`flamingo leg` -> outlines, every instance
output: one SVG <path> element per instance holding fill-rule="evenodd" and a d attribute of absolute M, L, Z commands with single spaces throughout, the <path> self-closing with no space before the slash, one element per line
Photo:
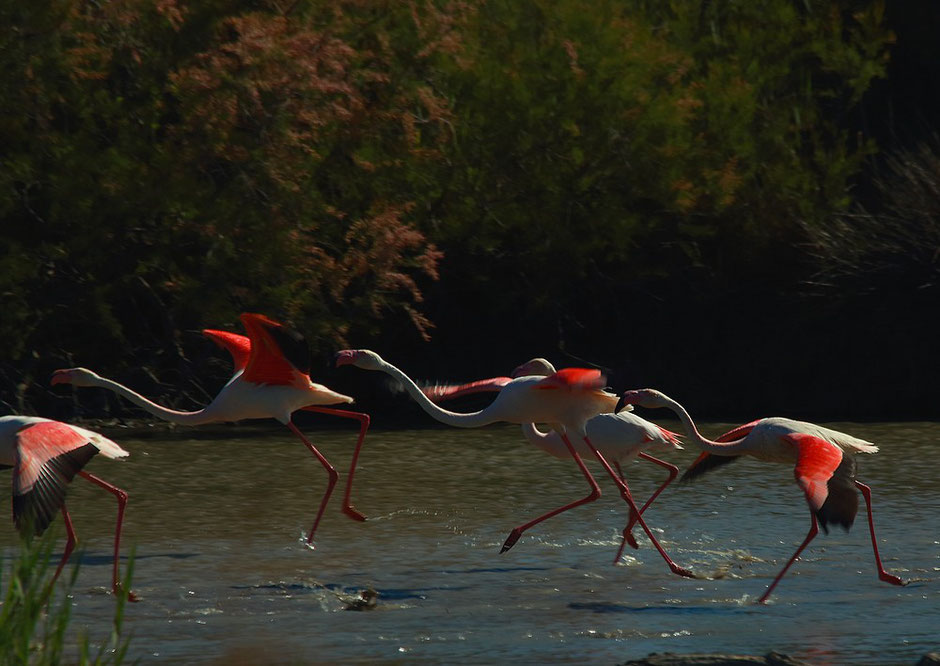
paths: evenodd
<path fill-rule="evenodd" d="M 77 538 L 75 534 L 70 516 L 64 503 L 61 510 L 67 533 L 67 541 L 64 550 L 63 555 L 52 579 L 50 586 L 55 583 L 74 549 L 77 542 Z"/>
<path fill-rule="evenodd" d="M 591 442 L 585 434 L 584 440 L 610 476 L 621 489 L 621 495 L 629 505 L 632 512 L 631 517 L 635 516 L 637 521 L 650 539 L 654 546 L 666 562 L 672 572 L 684 577 L 695 578 L 694 574 L 690 571 L 677 565 L 668 555 L 653 534 L 643 519 L 636 505 L 624 480 L 618 477 L 601 453 Z"/>
<path fill-rule="evenodd" d="M 818 526 L 815 513 L 811 510 L 811 514 L 812 524 L 807 536 L 787 563 L 772 582 L 763 595 L 758 599 L 757 603 L 764 603 L 769 597 L 776 586 L 799 555 L 814 538 L 818 533 Z"/>
<path fill-rule="evenodd" d="M 320 462 L 327 471 L 329 478 L 328 486 L 324 494 L 320 504 L 319 509 L 307 540 L 307 545 L 313 548 L 313 540 L 315 532 L 323 515 L 324 511 L 338 479 L 338 474 L 335 469 L 329 462 L 316 448 L 300 431 L 292 421 L 288 421 L 287 425 L 301 440 L 310 450 Z"/>
<path fill-rule="evenodd" d="M 628 543 L 633 549 L 638 549 L 638 544 L 629 529 L 625 528 L 623 532 L 623 538 L 614 561 L 614 565 L 619 562 L 626 544 Z M 621 466 L 617 460 L 613 464 L 616 469 L 618 475 L 622 481 L 626 484 L 626 479 Z M 628 526 L 635 524 L 635 520 L 633 512 L 631 510 L 630 519 Z M 645 510 L 645 506 L 640 510 Z"/>
<path fill-rule="evenodd" d="M 678 467 L 669 463 L 649 455 L 643 452 L 639 452 L 639 457 L 664 467 L 669 470 L 669 477 L 657 489 L 649 498 L 639 511 L 641 516 L 660 493 L 675 479 L 679 472 Z M 631 512 L 630 520 L 623 532 L 623 539 L 614 561 L 615 564 L 620 561 L 626 544 L 629 544 L 632 548 L 637 549 L 638 545 L 632 534 L 632 530 L 637 520 L 637 516 Z M 619 464 L 614 462 L 621 479 L 626 481 Z"/>
<path fill-rule="evenodd" d="M 115 595 L 119 594 L 121 587 L 119 580 L 119 557 L 123 518 L 128 498 L 128 495 L 126 491 L 110 484 L 95 476 L 83 471 L 79 471 L 78 474 L 87 480 L 115 495 L 118 502 L 118 509 L 114 541 L 113 565 L 112 578 L 112 590 Z M 128 601 L 135 602 L 139 600 L 137 596 L 132 592 L 128 590 Z"/>
<path fill-rule="evenodd" d="M 507 552 L 518 540 L 524 531 L 541 522 L 558 514 L 583 504 L 595 501 L 601 496 L 601 491 L 596 481 L 573 446 L 565 433 L 560 433 L 565 444 L 591 488 L 591 492 L 583 498 L 565 505 L 538 517 L 522 525 L 513 528 L 502 547 L 500 553 Z"/>
<path fill-rule="evenodd" d="M 871 491 L 870 487 L 856 480 L 854 483 L 861 491 L 866 502 L 868 514 L 868 519 L 874 555 L 879 574 L 879 579 L 883 581 L 896 585 L 906 585 L 907 583 L 900 578 L 891 574 L 887 573 L 883 566 L 878 550 L 873 518 L 871 502 Z"/>
<path fill-rule="evenodd" d="M 357 419 L 360 423 L 360 433 L 353 453 L 343 498 L 342 512 L 352 519 L 359 521 L 365 521 L 367 517 L 350 504 L 351 489 L 355 470 L 362 445 L 370 424 L 370 418 L 368 414 L 330 408 L 314 406 L 307 406 L 304 410 L 329 414 L 345 418 Z"/>

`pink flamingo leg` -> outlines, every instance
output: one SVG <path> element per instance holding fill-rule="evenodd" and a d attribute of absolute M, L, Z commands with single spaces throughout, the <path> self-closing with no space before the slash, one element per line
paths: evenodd
<path fill-rule="evenodd" d="M 601 496 L 600 488 L 581 458 L 571 443 L 566 434 L 561 433 L 561 437 L 591 488 L 590 494 L 579 500 L 575 501 L 549 512 L 513 529 L 502 546 L 500 553 L 507 552 L 518 540 L 524 531 L 545 520 L 558 514 L 583 504 L 595 501 Z"/>
<path fill-rule="evenodd" d="M 112 580 L 112 591 L 116 596 L 121 590 L 121 585 L 119 581 L 119 553 L 123 519 L 128 498 L 128 494 L 124 490 L 110 484 L 95 476 L 83 471 L 79 471 L 78 474 L 89 481 L 103 488 L 116 496 L 118 503 L 118 510 L 116 524 L 114 543 L 113 565 Z M 137 596 L 132 592 L 128 590 L 128 601 L 135 602 L 139 600 Z"/>
<path fill-rule="evenodd" d="M 329 414 L 345 418 L 357 419 L 360 423 L 360 431 L 357 443 L 354 449 L 344 493 L 342 512 L 352 519 L 359 521 L 366 521 L 366 516 L 353 507 L 350 502 L 351 489 L 355 470 L 362 445 L 370 424 L 370 418 L 368 414 L 330 408 L 313 406 L 307 406 L 304 410 Z"/>
<path fill-rule="evenodd" d="M 886 572 L 881 561 L 877 545 L 877 542 L 873 520 L 871 501 L 871 491 L 870 487 L 856 480 L 854 483 L 861 491 L 866 501 L 871 538 L 875 559 L 879 574 L 879 579 L 892 584 L 902 586 L 908 584 L 900 578 Z"/>
<path fill-rule="evenodd" d="M 675 479 L 679 472 L 678 467 L 649 455 L 641 451 L 638 456 L 663 467 L 669 470 L 669 477 L 657 489 L 640 509 L 639 513 L 642 515 L 645 511 L 662 491 Z M 614 564 L 618 563 L 621 558 L 626 544 L 629 544 L 633 549 L 638 549 L 638 545 L 632 533 L 632 529 L 636 522 L 636 516 L 631 512 L 630 520 L 623 532 L 623 539 L 614 561 Z M 625 478 L 618 463 L 615 463 L 620 478 L 625 481 Z"/>
<path fill-rule="evenodd" d="M 335 469 L 323 455 L 307 439 L 290 420 L 287 425 L 313 453 L 327 471 L 329 476 L 328 486 L 324 494 L 320 504 L 319 509 L 307 540 L 307 545 L 313 548 L 313 540 L 315 532 L 323 515 L 324 511 L 338 479 L 338 474 Z"/>
<path fill-rule="evenodd" d="M 614 561 L 614 565 L 619 562 L 626 544 L 629 543 L 632 548 L 637 549 L 639 548 L 638 544 L 629 529 L 625 528 L 623 532 L 623 538 L 619 549 Z M 616 460 L 613 464 L 616 469 L 618 475 L 622 481 L 626 484 L 626 478 L 620 465 Z M 631 510 L 629 525 L 629 527 L 635 524 L 635 519 Z M 643 511 L 649 503 L 649 502 L 640 510 Z"/>
<path fill-rule="evenodd" d="M 758 599 L 757 603 L 764 603 L 771 594 L 773 590 L 799 555 L 814 538 L 818 533 L 818 526 L 815 513 L 810 510 L 812 522 L 810 530 L 805 539 L 784 567 L 779 573 L 762 596 Z"/>
<path fill-rule="evenodd" d="M 684 577 L 695 578 L 694 574 L 690 571 L 677 565 L 668 555 L 659 543 L 643 519 L 636 505 L 624 480 L 618 477 L 601 453 L 591 442 L 585 434 L 584 440 L 610 476 L 621 489 L 621 494 L 632 510 L 631 518 L 635 515 L 636 519 L 667 564 L 672 572 Z"/>
<path fill-rule="evenodd" d="M 67 542 L 62 557 L 50 584 L 50 586 L 55 583 L 74 549 L 77 539 L 76 535 L 74 531 L 71 519 L 64 503 L 61 510 L 67 533 Z"/>

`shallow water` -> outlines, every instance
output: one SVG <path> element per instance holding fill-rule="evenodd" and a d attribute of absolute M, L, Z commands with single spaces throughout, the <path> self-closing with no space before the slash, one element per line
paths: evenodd
<path fill-rule="evenodd" d="M 873 487 L 874 512 L 882 557 L 888 570 L 914 582 L 902 588 L 877 581 L 863 504 L 854 529 L 818 536 L 763 607 L 753 604 L 807 533 L 810 517 L 788 466 L 741 460 L 692 484 L 670 486 L 644 516 L 672 558 L 704 577 L 690 581 L 673 575 L 638 528 L 639 550 L 629 550 L 618 567 L 611 564 L 628 511 L 597 465 L 591 465 L 605 494 L 600 500 L 552 518 L 528 531 L 510 552 L 498 554 L 510 528 L 586 494 L 587 485 L 572 461 L 555 460 L 529 446 L 513 425 L 470 430 L 371 431 L 365 443 L 353 493 L 354 504 L 370 518 L 365 524 L 349 520 L 338 509 L 356 428 L 317 431 L 315 422 L 303 428 L 342 474 L 312 551 L 302 543 L 327 480 L 323 469 L 289 431 L 236 426 L 209 431 L 181 429 L 166 437 L 110 431 L 133 455 L 125 462 L 94 459 L 88 469 L 130 492 L 122 552 L 136 551 L 133 588 L 144 600 L 128 607 L 125 624 L 132 633 L 130 656 L 144 662 L 223 664 L 352 662 L 489 663 L 511 659 L 527 663 L 615 663 L 657 652 L 784 652 L 820 664 L 913 664 L 927 651 L 940 649 L 940 603 L 935 584 L 940 572 L 940 497 L 935 480 L 940 461 L 940 423 L 826 424 L 880 444 L 880 454 L 859 457 L 859 478 Z M 114 599 L 103 591 L 109 582 L 113 497 L 78 479 L 68 501 L 83 549 L 73 611 L 75 627 L 86 627 L 92 639 L 107 637 Z M 625 469 L 634 496 L 645 499 L 666 476 L 661 467 L 638 461 Z M 368 586 L 379 592 L 378 607 L 372 612 L 344 612 L 348 600 Z M 9 521 L 0 526 L 0 545 L 5 561 L 15 556 L 19 544 Z M 683 468 L 697 455 L 691 448 L 661 455 Z M 721 423 L 701 427 L 708 436 L 724 431 Z"/>

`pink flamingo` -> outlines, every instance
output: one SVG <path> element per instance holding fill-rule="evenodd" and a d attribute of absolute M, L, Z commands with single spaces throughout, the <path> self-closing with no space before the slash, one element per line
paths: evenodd
<path fill-rule="evenodd" d="M 67 541 L 63 555 L 52 580 L 56 580 L 74 549 L 77 539 L 65 502 L 68 485 L 76 474 L 114 494 L 119 502 L 114 541 L 114 556 L 112 576 L 112 590 L 116 596 L 120 590 L 118 570 L 120 540 L 123 517 L 128 497 L 126 492 L 81 469 L 99 452 L 109 459 L 122 459 L 129 453 L 109 439 L 97 433 L 75 426 L 43 418 L 20 416 L 2 416 L 0 420 L 0 468 L 13 467 L 13 518 L 15 526 L 24 537 L 41 535 L 52 521 L 57 511 L 61 511 L 67 532 Z M 128 599 L 136 602 L 137 596 L 128 591 Z"/>
<path fill-rule="evenodd" d="M 682 449 L 677 435 L 632 413 L 632 406 L 627 406 L 618 412 L 600 414 L 589 419 L 585 426 L 587 435 L 604 457 L 614 465 L 621 480 L 626 484 L 622 467 L 638 457 L 666 468 L 669 472 L 668 478 L 660 485 L 639 510 L 641 516 L 663 490 L 675 479 L 679 471 L 676 466 L 647 454 L 644 449 Z M 515 368 L 510 377 L 499 377 L 458 385 L 433 385 L 422 390 L 435 402 L 481 392 L 499 391 L 514 378 L 524 376 L 549 376 L 556 371 L 553 365 L 544 358 L 535 358 Z M 558 431 L 541 432 L 534 423 L 523 423 L 522 428 L 523 434 L 530 443 L 553 457 L 562 459 L 570 456 Z M 623 533 L 623 538 L 614 560 L 615 564 L 620 561 L 625 547 L 628 543 L 635 549 L 639 547 L 631 531 L 636 522 L 636 516 L 631 511 L 631 518 Z M 586 446 L 578 441 L 575 447 L 580 455 L 591 455 Z M 501 552 L 508 550 L 513 544 L 508 542 Z"/>
<path fill-rule="evenodd" d="M 880 580 L 896 585 L 906 584 L 901 578 L 885 572 L 878 550 L 872 512 L 870 487 L 856 480 L 855 453 L 876 453 L 878 446 L 835 430 L 813 424 L 779 417 L 764 418 L 738 427 L 724 434 L 715 442 L 700 435 L 688 412 L 677 402 L 653 388 L 625 392 L 623 396 L 626 403 L 649 408 L 669 408 L 679 416 L 688 434 L 704 451 L 683 475 L 683 480 L 693 479 L 716 467 L 730 462 L 743 455 L 749 455 L 763 461 L 795 464 L 794 475 L 806 498 L 811 513 L 811 526 L 807 536 L 758 601 L 764 603 L 795 560 L 818 533 L 818 521 L 828 534 L 828 523 L 838 524 L 847 530 L 852 526 L 858 510 L 857 488 L 861 491 L 866 503 L 872 546 Z"/>
<path fill-rule="evenodd" d="M 612 411 L 618 401 L 617 396 L 602 389 L 607 381 L 601 371 L 581 368 L 566 368 L 547 376 L 523 376 L 515 378 L 504 384 L 493 402 L 482 410 L 472 413 L 457 413 L 445 410 L 437 405 L 401 370 L 383 360 L 378 354 L 368 350 L 344 350 L 337 353 L 337 366 L 353 365 L 362 369 L 384 372 L 398 380 L 406 390 L 430 416 L 447 425 L 470 428 L 483 426 L 497 422 L 523 423 L 550 423 L 559 434 L 569 454 L 575 461 L 591 489 L 587 496 L 549 512 L 513 529 L 503 546 L 502 552 L 512 547 L 524 531 L 543 520 L 600 497 L 600 488 L 567 435 L 572 431 L 583 439 L 588 449 L 601 463 L 620 489 L 622 495 L 637 516 L 637 520 L 673 572 L 688 577 L 693 577 L 692 573 L 676 565 L 660 545 L 639 513 L 627 488 L 589 438 L 586 431 L 586 421 L 599 414 Z"/>
<path fill-rule="evenodd" d="M 292 414 L 299 409 L 359 420 L 360 432 L 353 454 L 341 511 L 352 519 L 363 521 L 366 517 L 350 504 L 351 485 L 356 464 L 369 424 L 369 415 L 322 406 L 340 403 L 350 403 L 354 400 L 310 380 L 310 353 L 304 338 L 298 333 L 260 314 L 246 313 L 239 316 L 247 332 L 247 337 L 227 332 L 207 329 L 202 332 L 231 353 L 235 367 L 234 375 L 209 405 L 198 411 L 186 412 L 170 409 L 157 404 L 126 387 L 83 368 L 56 370 L 52 384 L 68 383 L 80 387 L 98 387 L 110 390 L 157 417 L 177 424 L 194 425 L 258 418 L 273 418 L 287 426 L 317 458 L 329 474 L 329 481 L 307 540 L 308 546 L 312 547 L 315 533 L 338 478 L 335 468 L 300 431 L 292 421 Z"/>

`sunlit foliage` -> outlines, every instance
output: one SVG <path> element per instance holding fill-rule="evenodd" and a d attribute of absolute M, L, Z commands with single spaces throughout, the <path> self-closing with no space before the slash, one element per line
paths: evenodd
<path fill-rule="evenodd" d="M 852 205 L 853 185 L 877 146 L 860 128 L 859 105 L 884 73 L 895 37 L 886 25 L 884 0 L 556 0 L 260 0 L 114 0 L 39 0 L 1 6 L 0 78 L 0 298 L 5 390 L 45 381 L 46 364 L 61 362 L 170 369 L 186 375 L 184 330 L 231 326 L 240 310 L 258 310 L 293 322 L 323 351 L 345 341 L 422 340 L 437 326 L 453 344 L 475 345 L 479 333 L 499 330 L 508 355 L 536 345 L 563 349 L 574 338 L 609 358 L 623 344 L 665 343 L 662 335 L 636 337 L 650 323 L 632 318 L 636 302 L 664 322 L 675 308 L 717 312 L 791 291 L 819 272 L 821 253 L 807 251 Z"/>

